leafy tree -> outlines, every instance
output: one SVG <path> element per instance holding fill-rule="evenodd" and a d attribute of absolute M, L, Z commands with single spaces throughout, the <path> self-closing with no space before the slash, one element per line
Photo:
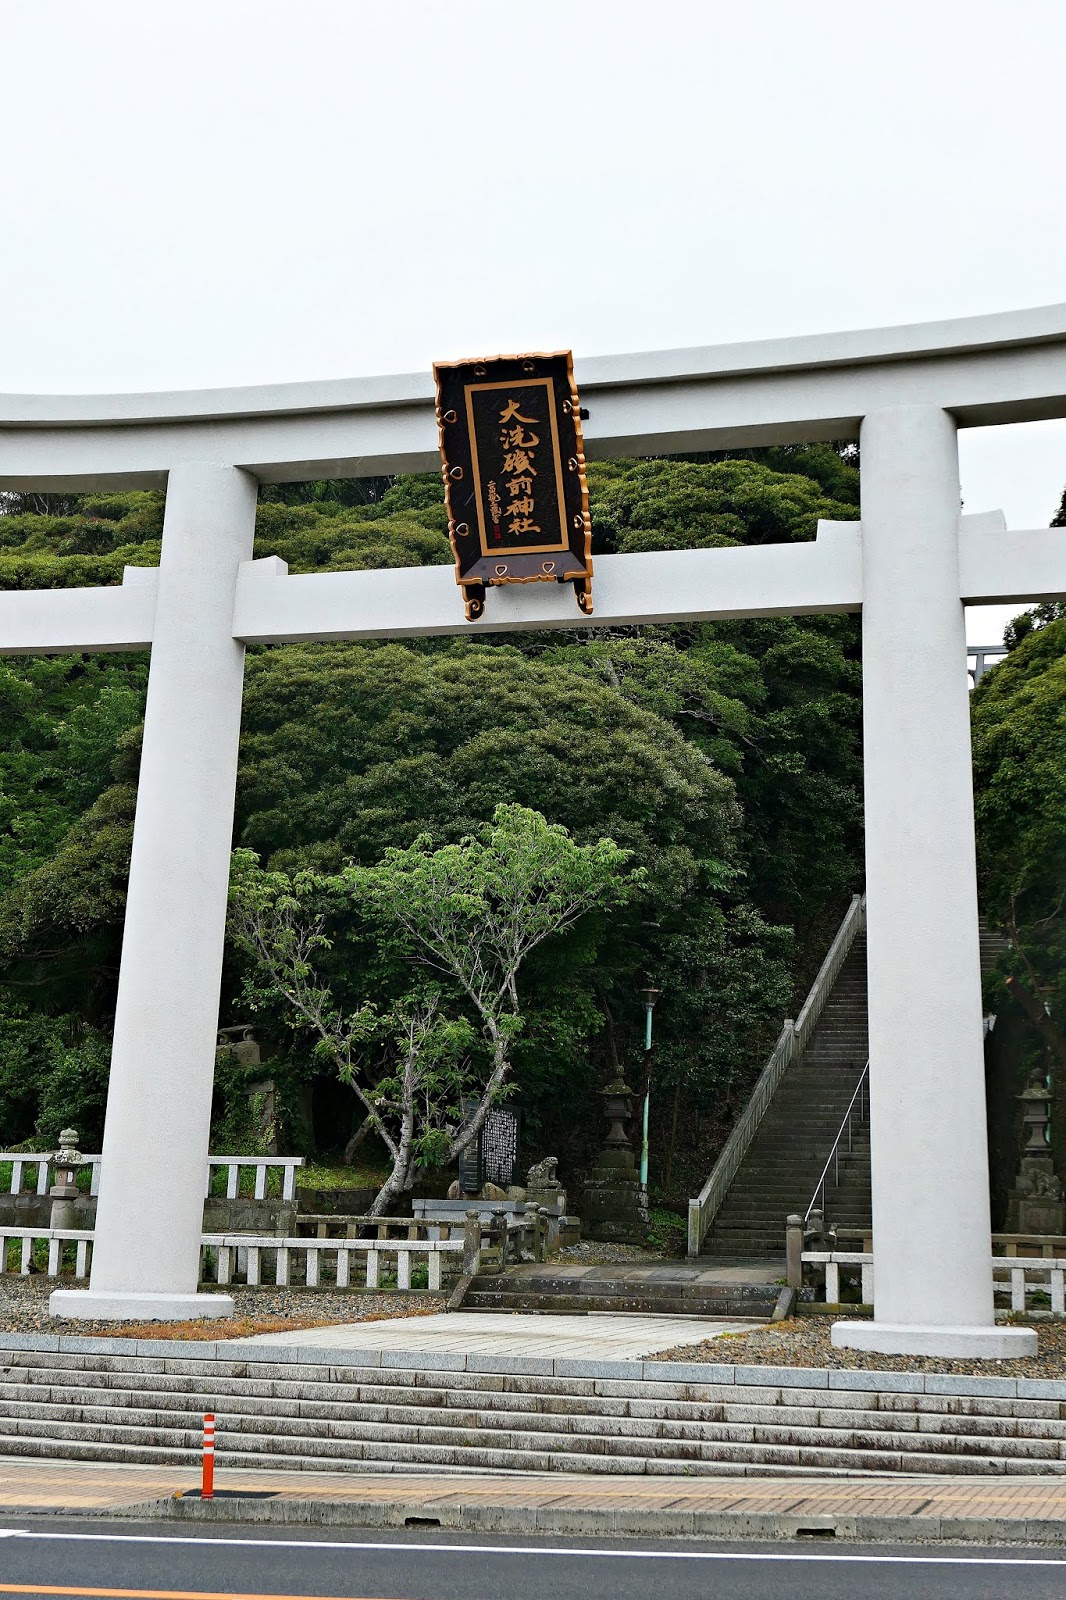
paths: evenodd
<path fill-rule="evenodd" d="M 135 656 L 121 658 L 62 656 L 0 661 L 0 816 L 0 893 L 55 854 L 67 832 L 110 783 L 117 742 L 141 721 L 147 672 L 147 659 Z"/>
<path fill-rule="evenodd" d="M 1038 1029 L 1066 1069 L 1066 619 L 1051 619 L 1023 634 L 1003 662 L 983 677 L 972 696 L 976 813 L 981 897 L 984 908 L 1007 933 L 1012 948 L 1007 967 Z"/>
<path fill-rule="evenodd" d="M 615 687 L 511 648 L 479 645 L 430 654 L 404 646 L 300 646 L 258 657 L 249 664 L 238 836 L 274 864 L 290 870 L 301 862 L 332 871 L 347 857 L 365 865 L 425 832 L 440 846 L 474 830 L 500 800 L 543 809 L 584 843 L 609 832 L 648 871 L 645 886 L 603 932 L 594 973 L 579 977 L 582 966 L 539 951 L 530 971 L 528 1024 L 515 1048 L 532 1137 L 558 1147 L 578 1133 L 597 1072 L 638 1028 L 637 978 L 684 932 L 686 947 L 717 951 L 721 965 L 693 960 L 687 986 L 692 1008 L 720 1017 L 716 995 L 743 985 L 754 952 L 730 933 L 742 896 L 738 855 L 740 818 L 729 779 L 654 710 L 629 702 Z M 758 1001 L 752 984 L 744 1020 L 689 1036 L 689 1061 L 711 1094 L 715 1073 L 736 1070 L 738 1056 L 751 1052 Z M 780 981 L 767 989 L 759 1023 L 764 1033 L 779 1024 L 786 950 L 755 918 L 774 952 L 769 963 Z M 331 981 L 343 987 L 347 967 L 361 968 L 364 953 L 346 948 Z M 612 1038 L 600 1037 L 609 1011 Z"/>
<path fill-rule="evenodd" d="M 265 995 L 251 981 L 248 998 L 256 1005 L 281 998 L 289 1008 L 291 1024 L 315 1037 L 316 1055 L 329 1061 L 353 1088 L 390 1155 L 393 1167 L 370 1212 L 381 1216 L 400 1193 L 412 1189 L 418 1169 L 451 1163 L 477 1137 L 491 1104 L 501 1097 L 511 1072 L 512 1047 L 523 1021 L 517 978 L 529 955 L 547 940 L 565 932 L 596 906 L 623 902 L 637 875 L 622 876 L 627 856 L 609 838 L 581 847 L 564 830 L 523 806 L 497 806 L 492 824 L 454 844 L 433 851 L 426 835 L 405 850 L 389 849 L 376 867 L 348 867 L 332 878 L 262 872 L 251 852 L 237 852 L 231 898 L 233 934 L 263 975 Z M 317 951 L 329 948 L 325 913 L 308 918 L 307 903 L 323 896 L 365 908 L 382 940 L 400 940 L 401 954 L 414 956 L 434 973 L 384 1014 L 369 1000 L 347 1015 L 312 966 Z M 450 1004 L 441 979 L 473 1014 L 475 1027 Z M 368 1044 L 387 1046 L 375 1069 L 365 1063 Z M 464 1116 L 463 1101 L 476 1096 L 476 1108 Z M 480 1030 L 483 1051 L 474 1050 L 475 1028 Z"/>
<path fill-rule="evenodd" d="M 730 459 L 710 464 L 662 458 L 653 461 L 595 463 L 590 471 L 590 498 L 595 542 L 601 549 L 632 553 L 639 551 L 787 542 L 813 538 L 819 518 L 846 520 L 858 517 L 857 504 L 831 499 L 817 482 L 796 472 L 774 472 L 756 461 Z"/>
<path fill-rule="evenodd" d="M 648 873 L 643 885 L 610 919 L 593 913 L 571 932 L 536 949 L 525 968 L 525 1024 L 512 1049 L 534 1142 L 557 1151 L 596 1139 L 586 1112 L 595 1082 L 639 1050 L 638 982 L 663 980 L 668 988 L 656 1025 L 660 1082 L 685 1101 L 682 1135 L 696 1134 L 692 1110 L 719 1123 L 742 1096 L 788 1001 L 795 927 L 801 945 L 821 946 L 839 899 L 859 881 L 858 636 L 852 618 L 822 618 L 418 642 L 410 645 L 294 646 L 250 653 L 236 843 L 257 850 L 271 870 L 335 875 L 347 859 L 366 868 L 426 832 L 439 849 L 479 829 L 501 801 L 539 809 L 586 844 L 607 833 Z M 122 724 L 144 689 L 114 656 L 93 662 L 101 747 L 118 735 L 112 779 L 90 760 L 93 779 L 27 830 L 0 896 L 0 959 L 11 1000 L 106 1028 L 113 1000 L 136 781 L 137 728 Z M 590 488 L 598 548 L 623 551 L 813 537 L 818 518 L 856 516 L 855 468 L 829 447 L 797 447 L 754 458 L 593 464 Z M 261 496 L 255 552 L 280 555 L 297 571 L 449 562 L 439 474 L 379 484 L 363 504 L 343 484 Z M 120 582 L 123 564 L 157 560 L 163 497 L 147 494 L 43 504 L 0 518 L 0 583 L 9 587 Z M 403 976 L 349 905 L 331 923 L 334 949 L 319 952 L 324 978 L 347 1015 L 361 1003 L 345 973 L 372 972 L 391 1008 L 404 996 Z M 62 710 L 32 724 L 33 663 L 13 663 L 15 716 L 0 734 L 0 762 L 35 753 L 48 806 L 60 791 Z M 28 766 L 13 808 L 32 820 L 35 776 Z M 231 955 L 225 981 L 226 1005 L 238 1004 L 242 961 Z"/>
<path fill-rule="evenodd" d="M 0 1015 L 0 1128 L 5 1149 L 27 1141 L 41 1148 L 55 1147 L 61 1129 L 72 1124 L 78 1129 L 83 1148 L 98 1149 L 102 1134 L 111 1042 L 106 1033 L 85 1025 L 76 1015 L 50 1016 L 28 1006 L 6 1005 Z"/>

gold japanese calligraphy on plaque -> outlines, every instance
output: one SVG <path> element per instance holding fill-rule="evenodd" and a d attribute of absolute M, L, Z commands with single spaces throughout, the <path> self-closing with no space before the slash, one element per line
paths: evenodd
<path fill-rule="evenodd" d="M 550 582 L 573 583 L 581 611 L 592 613 L 591 532 L 579 403 L 569 351 L 434 364 L 438 424 L 456 581 L 462 587 L 468 620 L 484 615 L 486 588 L 507 583 Z"/>

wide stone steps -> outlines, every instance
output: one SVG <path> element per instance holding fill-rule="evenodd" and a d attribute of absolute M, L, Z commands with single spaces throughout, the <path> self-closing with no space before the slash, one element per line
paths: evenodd
<path fill-rule="evenodd" d="M 865 931 L 856 938 L 823 1009 L 806 1052 L 788 1068 L 705 1242 L 704 1255 L 720 1259 L 745 1253 L 756 1258 L 781 1255 L 785 1216 L 807 1208 L 868 1056 L 868 1018 Z M 828 1184 L 823 1201 L 826 1220 L 849 1229 L 870 1230 L 872 1218 L 868 1128 L 858 1125 L 855 1153 L 841 1171 L 839 1188 Z M 980 936 L 981 970 L 989 972 L 1007 943 L 982 922 Z"/>
<path fill-rule="evenodd" d="M 702 1272 L 686 1263 L 671 1267 L 621 1269 L 581 1267 L 520 1266 L 502 1274 L 477 1276 L 461 1302 L 464 1310 L 570 1313 L 579 1312 L 632 1312 L 768 1319 L 774 1309 L 779 1291 L 775 1284 L 721 1284 L 704 1281 Z"/>
<path fill-rule="evenodd" d="M 804 1387 L 801 1372 L 746 1369 L 747 1381 L 702 1381 L 708 1370 L 669 1363 L 554 1363 L 588 1375 L 571 1377 L 521 1370 L 544 1362 L 500 1359 L 500 1372 L 361 1366 L 342 1352 L 310 1364 L 273 1358 L 265 1352 L 261 1360 L 225 1361 L 20 1351 L 0 1354 L 0 1454 L 69 1459 L 192 1464 L 200 1455 L 203 1413 L 215 1412 L 220 1465 L 346 1469 L 357 1471 L 488 1468 L 506 1471 L 711 1474 L 785 1471 L 1066 1474 L 1066 1400 Z"/>
<path fill-rule="evenodd" d="M 661 1314 L 721 1317 L 750 1317 L 765 1320 L 773 1311 L 778 1293 L 745 1299 L 736 1294 L 712 1301 L 702 1302 L 676 1297 L 650 1297 L 642 1293 L 625 1296 L 593 1296 L 577 1294 L 502 1291 L 472 1288 L 462 1299 L 463 1311 L 511 1311 L 542 1314 L 623 1313 Z"/>
<path fill-rule="evenodd" d="M 818 1020 L 806 1052 L 789 1067 L 763 1119 L 704 1245 L 704 1255 L 717 1258 L 746 1254 L 754 1258 L 778 1257 L 783 1253 L 785 1219 L 791 1212 L 804 1212 L 848 1108 L 868 1055 L 865 933 L 858 934 Z M 870 1227 L 869 1177 L 863 1181 L 856 1163 L 854 1180 L 826 1193 L 828 1219 L 849 1228 Z"/>

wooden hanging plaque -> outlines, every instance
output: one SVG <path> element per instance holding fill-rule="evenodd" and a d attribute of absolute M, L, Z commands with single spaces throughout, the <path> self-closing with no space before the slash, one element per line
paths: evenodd
<path fill-rule="evenodd" d="M 573 582 L 581 611 L 592 613 L 591 531 L 579 404 L 570 351 L 434 364 L 438 422 L 451 544 L 469 621 L 484 615 L 486 587 L 509 583 Z"/>

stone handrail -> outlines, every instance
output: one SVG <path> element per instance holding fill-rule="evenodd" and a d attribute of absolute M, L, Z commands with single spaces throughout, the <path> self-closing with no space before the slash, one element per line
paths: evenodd
<path fill-rule="evenodd" d="M 434 1238 L 439 1236 L 439 1228 L 436 1233 L 430 1231 L 428 1225 L 420 1219 L 409 1216 L 373 1216 L 366 1214 L 328 1213 L 300 1213 L 296 1216 L 296 1230 L 303 1236 L 321 1239 L 356 1237 L 365 1230 L 372 1230 L 377 1238 L 382 1239 L 394 1236 L 411 1239 Z M 461 1233 L 465 1218 L 458 1217 L 455 1225 Z"/>
<path fill-rule="evenodd" d="M 315 1288 L 321 1281 L 320 1265 L 323 1255 L 335 1257 L 336 1287 L 353 1287 L 350 1268 L 352 1255 L 365 1257 L 365 1283 L 368 1290 L 379 1287 L 381 1255 L 395 1257 L 397 1285 L 401 1290 L 410 1288 L 412 1258 L 426 1257 L 429 1291 L 440 1291 L 443 1257 L 460 1257 L 463 1271 L 478 1272 L 481 1254 L 480 1226 L 451 1239 L 328 1239 L 231 1233 L 201 1235 L 201 1279 L 225 1286 L 232 1283 L 239 1259 L 248 1285 L 255 1286 L 268 1280 L 283 1288 L 290 1284 L 292 1258 L 303 1258 L 305 1286 Z M 10 1243 L 18 1245 L 16 1274 L 28 1277 L 33 1271 L 34 1244 L 47 1244 L 47 1264 L 41 1269 L 48 1278 L 59 1278 L 63 1267 L 64 1245 L 74 1245 L 74 1278 L 88 1277 L 93 1239 L 92 1230 L 6 1227 L 0 1229 L 0 1273 L 7 1273 Z M 264 1267 L 272 1275 L 264 1281 Z"/>
<path fill-rule="evenodd" d="M 992 1233 L 992 1241 L 995 1252 L 1010 1257 L 1021 1255 L 1025 1258 L 1066 1256 L 1066 1235 L 1041 1234 Z"/>
<path fill-rule="evenodd" d="M 853 897 L 797 1019 L 787 1019 L 747 1103 L 699 1196 L 689 1200 L 688 1227 L 688 1255 L 696 1256 L 754 1137 L 756 1131 L 790 1063 L 806 1046 L 856 935 L 865 925 L 866 896 Z"/>
<path fill-rule="evenodd" d="M 46 1276 L 54 1278 L 60 1275 L 63 1243 L 72 1242 L 76 1245 L 74 1277 L 82 1279 L 88 1275 L 89 1255 L 93 1239 L 92 1230 L 2 1227 L 0 1231 L 0 1275 L 7 1272 L 9 1240 L 20 1243 L 18 1275 L 29 1276 L 32 1269 L 33 1244 L 39 1240 L 48 1244 Z"/>
<path fill-rule="evenodd" d="M 854 895 L 795 1023 L 798 1047 L 802 1051 L 807 1047 L 812 1033 L 857 934 L 865 928 L 866 912 L 866 895 Z"/>
<path fill-rule="evenodd" d="M 1038 1293 L 1050 1297 L 1050 1312 L 1062 1316 L 1066 1311 L 1066 1257 L 1027 1257 L 1005 1256 L 993 1258 L 993 1282 L 997 1285 L 1009 1280 L 1012 1312 L 1025 1312 L 1032 1309 L 1026 1300 Z"/>
<path fill-rule="evenodd" d="M 861 1296 L 863 1304 L 874 1305 L 873 1254 L 866 1252 L 840 1251 L 803 1251 L 801 1259 L 804 1264 L 825 1267 L 826 1304 L 840 1304 L 840 1270 L 842 1266 L 859 1267 L 861 1271 Z"/>
<path fill-rule="evenodd" d="M 0 1163 L 10 1163 L 12 1168 L 9 1190 L 12 1194 L 22 1193 L 24 1170 L 36 1166 L 37 1170 L 35 1193 L 40 1197 L 48 1194 L 51 1166 L 57 1152 L 14 1152 L 0 1151 Z M 92 1169 L 92 1182 L 91 1193 L 94 1197 L 98 1193 L 100 1155 L 85 1155 L 82 1160 Z"/>
<path fill-rule="evenodd" d="M 215 1169 L 227 1168 L 227 1185 L 226 1198 L 233 1199 L 238 1197 L 241 1169 L 253 1168 L 255 1173 L 254 1184 L 254 1198 L 259 1201 L 266 1198 L 267 1175 L 270 1168 L 281 1168 L 283 1176 L 282 1189 L 282 1200 L 294 1201 L 296 1173 L 297 1169 L 305 1165 L 304 1157 L 248 1156 L 208 1156 L 205 1198 L 210 1192 L 211 1175 Z"/>
<path fill-rule="evenodd" d="M 1040 1294 L 1050 1299 L 1050 1313 L 1060 1316 L 1066 1314 L 1066 1257 L 1026 1257 L 993 1255 L 990 1260 L 994 1287 L 1004 1288 L 1009 1282 L 1012 1312 L 1032 1311 L 1030 1303 L 1034 1295 Z M 840 1267 L 859 1267 L 861 1271 L 861 1293 L 863 1304 L 874 1305 L 874 1255 L 868 1252 L 830 1251 L 805 1251 L 802 1255 L 802 1263 L 825 1268 L 826 1304 L 840 1304 Z"/>
<path fill-rule="evenodd" d="M 237 1198 L 241 1168 L 254 1168 L 254 1197 L 258 1200 L 265 1199 L 268 1168 L 278 1167 L 283 1169 L 282 1199 L 290 1201 L 295 1198 L 295 1171 L 305 1164 L 304 1157 L 236 1156 L 209 1156 L 205 1181 L 205 1198 L 210 1192 L 211 1175 L 214 1169 L 227 1168 L 227 1198 Z M 15 1194 L 22 1192 L 22 1176 L 25 1169 L 37 1166 L 36 1195 L 41 1196 L 48 1194 L 50 1171 L 56 1152 L 0 1152 L 0 1163 L 11 1163 L 12 1169 L 9 1192 Z M 83 1155 L 84 1164 L 91 1169 L 90 1196 L 98 1195 L 102 1157 L 99 1153 Z"/>
<path fill-rule="evenodd" d="M 380 1282 L 380 1263 L 382 1255 L 395 1257 L 397 1287 L 402 1290 L 410 1289 L 412 1257 L 426 1257 L 428 1288 L 432 1293 L 441 1289 L 441 1272 L 443 1256 L 463 1256 L 465 1239 L 443 1240 L 413 1239 L 327 1239 L 238 1234 L 203 1234 L 201 1282 L 216 1281 L 221 1287 L 231 1284 L 239 1253 L 244 1258 L 246 1283 L 253 1287 L 270 1280 L 279 1287 L 290 1286 L 292 1258 L 303 1258 L 305 1287 L 317 1288 L 321 1280 L 320 1265 L 323 1256 L 335 1258 L 335 1282 L 337 1289 L 351 1288 L 351 1257 L 363 1257 L 366 1289 L 378 1289 Z M 264 1269 L 273 1275 L 264 1280 Z"/>
<path fill-rule="evenodd" d="M 509 1262 L 530 1258 L 540 1262 L 559 1253 L 559 1219 L 545 1209 L 527 1206 L 520 1215 L 498 1212 L 488 1224 L 471 1211 L 460 1224 L 432 1224 L 409 1218 L 330 1218 L 345 1227 L 344 1235 L 276 1235 L 235 1232 L 201 1235 L 201 1281 L 230 1285 L 236 1271 L 242 1272 L 249 1287 L 268 1281 L 280 1287 L 290 1287 L 292 1259 L 304 1261 L 304 1282 L 307 1288 L 319 1287 L 322 1255 L 334 1259 L 336 1287 L 351 1288 L 351 1256 L 365 1257 L 365 1285 L 369 1290 L 379 1288 L 381 1255 L 395 1257 L 397 1288 L 409 1289 L 412 1257 L 426 1259 L 429 1291 L 440 1291 L 443 1256 L 460 1257 L 462 1274 L 477 1275 L 484 1259 L 495 1270 L 504 1270 Z M 74 1277 L 80 1280 L 88 1276 L 94 1233 L 90 1230 L 0 1226 L 0 1274 L 7 1273 L 9 1243 L 20 1245 L 15 1272 L 26 1277 L 34 1271 L 34 1244 L 47 1244 L 46 1277 L 61 1276 L 65 1244 L 74 1244 Z M 375 1228 L 375 1237 L 359 1238 L 352 1236 L 359 1227 Z M 388 1237 L 388 1229 L 396 1227 L 408 1236 Z"/>

